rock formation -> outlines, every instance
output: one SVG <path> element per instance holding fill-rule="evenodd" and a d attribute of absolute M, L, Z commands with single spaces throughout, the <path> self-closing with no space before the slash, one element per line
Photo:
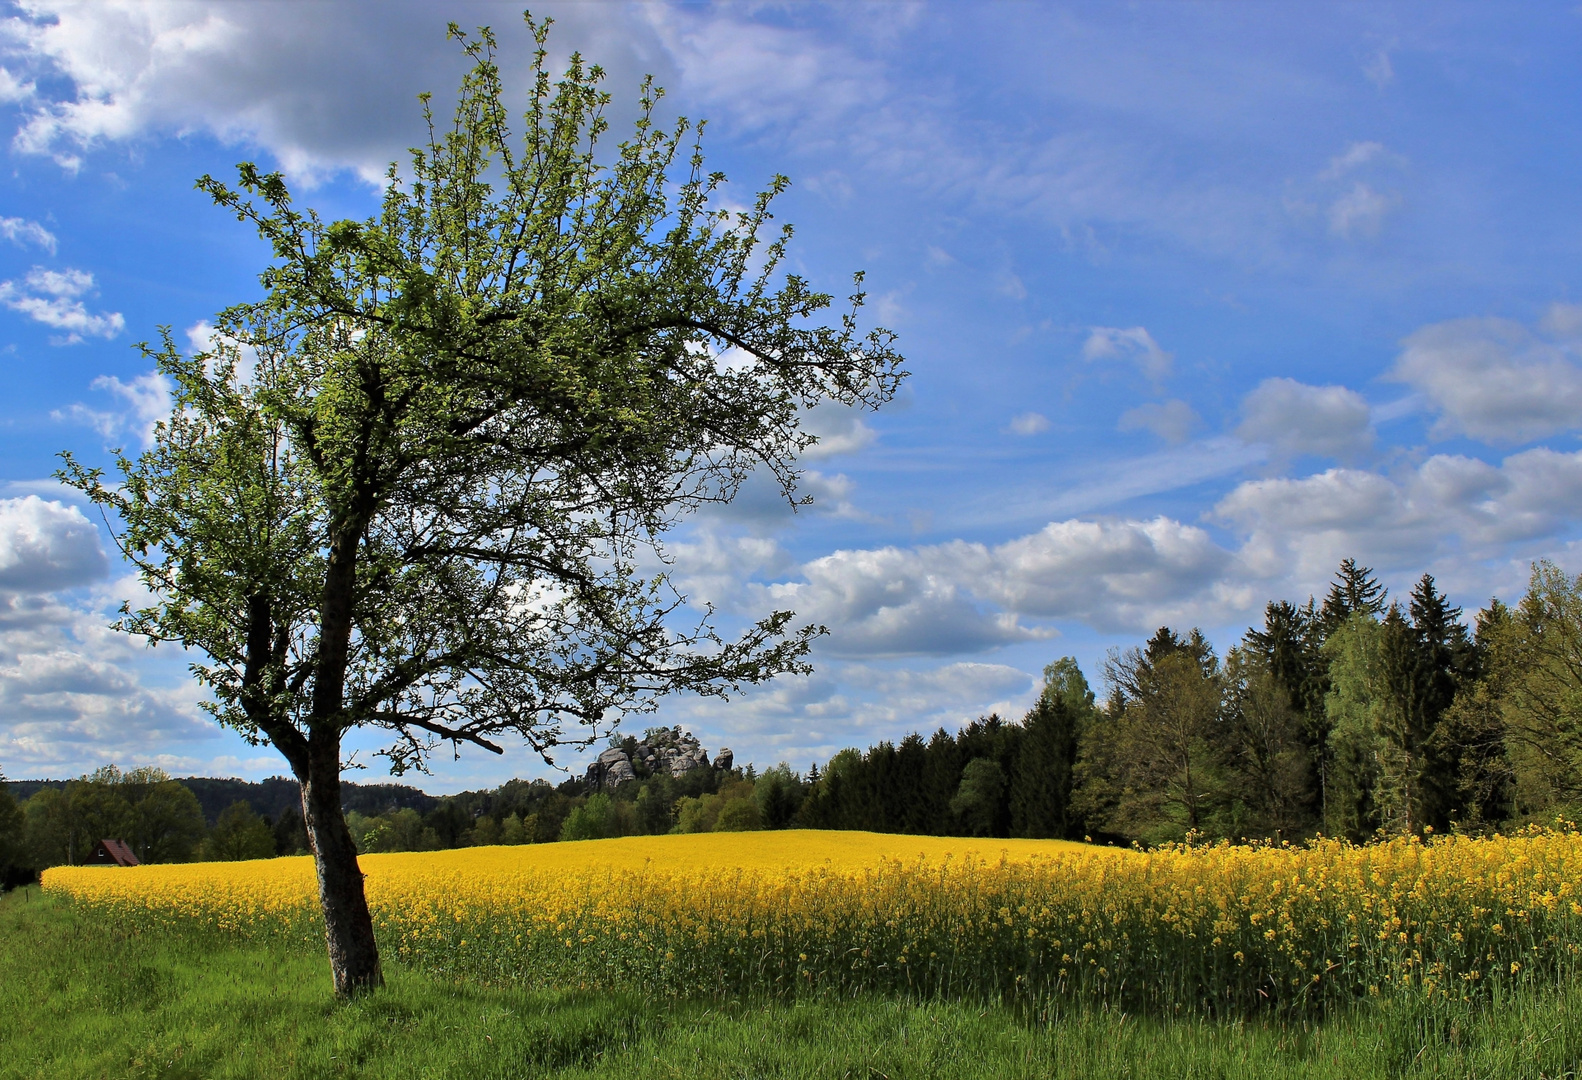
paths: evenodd
<path fill-rule="evenodd" d="M 597 761 L 589 765 L 585 778 L 586 782 L 606 790 L 613 790 L 621 784 L 638 778 L 638 764 L 649 775 L 663 774 L 678 778 L 695 769 L 710 766 L 710 757 L 694 735 L 677 726 L 672 728 L 652 728 L 647 731 L 630 756 L 621 747 L 613 747 L 601 753 Z M 733 754 L 726 748 L 714 759 L 713 768 L 719 770 L 732 768 Z"/>

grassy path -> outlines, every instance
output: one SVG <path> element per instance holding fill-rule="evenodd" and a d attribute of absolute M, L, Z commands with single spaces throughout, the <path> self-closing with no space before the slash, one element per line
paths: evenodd
<path fill-rule="evenodd" d="M 0 899 L 0 1078 L 170 1077 L 567 1078 L 907 1077 L 1264 1078 L 1287 1080 L 1413 1076 L 1528 1078 L 1577 1076 L 1582 1056 L 1582 988 L 1574 987 L 1476 1012 L 1425 1014 L 1400 1006 L 1363 1009 L 1321 1025 L 1222 1024 L 1196 1019 L 1165 1021 L 1096 1012 L 1041 1025 L 1024 1023 L 1006 1012 L 949 1004 L 870 1001 L 761 1007 L 707 1002 L 653 1002 L 634 997 L 538 992 L 452 983 L 396 966 L 386 991 L 350 1005 L 333 1003 L 321 955 L 113 935 L 32 889 Z"/>

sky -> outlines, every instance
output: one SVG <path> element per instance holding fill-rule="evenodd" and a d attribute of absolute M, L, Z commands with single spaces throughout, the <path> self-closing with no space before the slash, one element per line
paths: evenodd
<path fill-rule="evenodd" d="M 1276 600 L 1321 596 L 1341 557 L 1357 557 L 1399 597 L 1426 571 L 1466 610 L 1520 596 L 1534 558 L 1582 572 L 1582 65 L 1582 8 L 1570 5 L 954 3 L 545 4 L 556 62 L 575 49 L 607 69 L 614 131 L 629 123 L 645 72 L 665 87 L 668 115 L 708 120 L 704 151 L 737 206 L 779 172 L 793 180 L 776 217 L 796 225 L 790 268 L 838 295 L 865 270 L 871 321 L 896 331 L 911 374 L 897 400 L 876 413 L 815 410 L 804 486 L 815 502 L 794 513 L 753 482 L 731 506 L 696 517 L 671 539 L 678 585 L 735 621 L 783 608 L 824 626 L 810 677 L 785 677 L 727 701 L 675 698 L 631 724 L 681 724 L 742 762 L 820 764 L 837 750 L 1028 708 L 1046 664 L 1070 654 L 1097 685 L 1107 650 L 1137 643 L 1159 626 L 1201 627 L 1223 652 Z M 192 185 L 248 160 L 285 172 L 299 201 L 332 218 L 370 215 L 387 167 L 422 137 L 419 92 L 444 108 L 467 64 L 445 23 L 494 27 L 509 88 L 519 92 L 529 53 L 519 4 L 24 0 L 0 21 L 0 577 L 0 769 L 10 778 L 75 775 L 105 763 L 253 779 L 285 772 L 283 760 L 210 722 L 181 650 L 120 637 L 107 624 L 138 588 L 96 512 L 52 479 L 62 449 L 102 466 L 115 446 L 137 452 L 168 401 L 137 346 L 168 327 L 183 347 L 201 347 L 213 312 L 257 295 L 268 252 Z M 518 746 L 439 759 L 419 785 L 438 793 L 555 773 Z M 357 780 L 383 778 L 365 740 Z"/>

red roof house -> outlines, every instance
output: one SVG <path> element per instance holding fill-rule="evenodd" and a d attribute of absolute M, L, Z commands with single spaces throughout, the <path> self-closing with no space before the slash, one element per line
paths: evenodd
<path fill-rule="evenodd" d="M 139 865 L 139 861 L 125 842 L 112 839 L 103 839 L 96 844 L 89 859 L 90 865 L 99 865 L 128 867 Z"/>

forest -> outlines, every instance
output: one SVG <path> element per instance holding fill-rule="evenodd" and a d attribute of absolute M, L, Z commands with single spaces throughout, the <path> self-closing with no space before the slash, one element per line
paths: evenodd
<path fill-rule="evenodd" d="M 1570 817 L 1582 794 L 1582 583 L 1546 560 L 1533 564 L 1528 591 L 1514 607 L 1493 599 L 1468 622 L 1425 573 L 1407 597 L 1391 598 L 1368 567 L 1344 560 L 1323 600 L 1269 602 L 1262 620 L 1221 656 L 1199 630 L 1160 628 L 1145 643 L 1107 655 L 1099 698 L 1074 658 L 1064 657 L 1045 668 L 1040 696 L 1021 719 L 984 716 L 961 727 L 843 751 L 803 775 L 784 762 L 767 769 L 702 765 L 679 775 L 646 767 L 634 735 L 611 740 L 631 759 L 634 779 L 612 785 L 596 777 L 509 782 L 495 789 L 435 798 L 399 785 L 347 785 L 348 822 L 362 851 L 422 850 L 633 835 L 804 827 L 918 834 L 1077 839 L 1143 845 L 1188 840 L 1301 841 L 1321 834 L 1361 842 L 1384 835 L 1480 832 Z M 83 860 L 96 838 L 123 836 L 144 862 L 255 858 L 302 853 L 307 843 L 290 781 L 173 780 L 158 770 L 106 767 L 75 781 L 0 787 L 0 865 L 8 881 L 29 880 L 44 867 Z M 646 740 L 672 738 L 665 729 L 651 729 Z"/>

